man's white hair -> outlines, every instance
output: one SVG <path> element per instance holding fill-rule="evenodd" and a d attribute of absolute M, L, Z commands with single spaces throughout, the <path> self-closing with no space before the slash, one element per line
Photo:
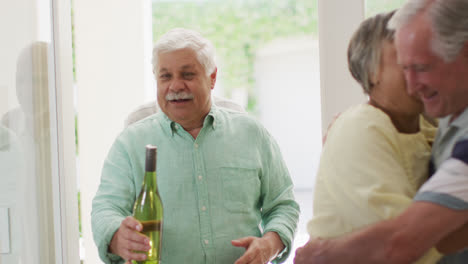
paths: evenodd
<path fill-rule="evenodd" d="M 388 28 L 396 30 L 411 22 L 416 15 L 426 12 L 430 21 L 433 34 L 431 46 L 432 50 L 445 61 L 449 62 L 455 59 L 463 47 L 468 41 L 468 0 L 408 0 L 404 6 L 398 10 L 389 22 Z"/>
<path fill-rule="evenodd" d="M 156 43 L 153 49 L 153 57 L 152 61 L 153 67 L 153 74 L 157 76 L 156 72 L 159 54 L 175 51 L 188 48 L 194 51 L 200 64 L 204 67 L 207 76 L 211 75 L 215 70 L 216 66 L 215 59 L 215 51 L 211 42 L 196 31 L 183 28 L 174 28 L 163 35 Z"/>

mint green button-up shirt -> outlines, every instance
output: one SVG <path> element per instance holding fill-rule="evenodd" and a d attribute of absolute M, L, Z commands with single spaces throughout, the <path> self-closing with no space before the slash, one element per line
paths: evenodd
<path fill-rule="evenodd" d="M 277 144 L 265 129 L 257 121 L 245 114 L 217 107 L 213 105 L 196 140 L 178 124 L 172 121 L 162 112 L 158 113 L 136 123 L 126 129 L 120 134 L 111 148 L 103 167 L 100 186 L 93 201 L 92 218 L 93 235 L 101 258 L 107 263 L 123 263 L 122 259 L 108 252 L 108 246 L 115 232 L 124 218 L 132 214 L 133 206 L 142 184 L 144 174 L 145 146 L 151 144 L 158 146 L 157 165 L 157 179 L 159 190 L 164 207 L 161 262 L 165 264 L 200 263 L 211 263 L 228 264 L 233 263 L 244 253 L 245 249 L 232 246 L 231 240 L 247 236 L 259 236 L 271 230 L 278 233 L 286 248 L 273 263 L 278 263 L 286 259 L 290 250 L 299 215 L 299 207 L 293 197 L 293 185 Z"/>

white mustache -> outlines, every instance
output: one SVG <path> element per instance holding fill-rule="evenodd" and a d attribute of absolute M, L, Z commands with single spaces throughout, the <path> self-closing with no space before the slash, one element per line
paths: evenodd
<path fill-rule="evenodd" d="M 192 93 L 184 92 L 180 92 L 178 93 L 170 93 L 165 96 L 165 99 L 168 101 L 176 100 L 180 100 L 193 99 L 194 97 Z"/>

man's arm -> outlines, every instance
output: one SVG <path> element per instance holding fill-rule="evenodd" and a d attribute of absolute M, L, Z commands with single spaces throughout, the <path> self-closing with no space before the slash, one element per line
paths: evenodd
<path fill-rule="evenodd" d="M 291 252 L 292 247 L 292 243 L 297 226 L 300 211 L 298 203 L 295 200 L 293 192 L 293 184 L 286 165 L 278 145 L 271 135 L 262 127 L 260 135 L 262 144 L 262 178 L 261 183 L 262 213 L 262 222 L 265 235 L 269 232 L 277 234 L 285 248 L 272 263 L 280 263 L 284 262 Z"/>
<path fill-rule="evenodd" d="M 411 263 L 420 257 L 430 248 L 436 245 L 437 242 L 464 224 L 468 221 L 468 211 L 457 211 L 434 203 L 422 202 L 415 202 L 402 214 L 394 219 L 382 224 L 383 229 L 380 229 L 378 224 L 375 228 L 377 236 L 374 236 L 372 227 L 357 240 L 368 246 L 373 254 L 371 256 L 371 263 Z M 367 236 L 375 239 L 366 240 L 366 233 L 370 233 Z M 382 240 L 380 248 L 378 240 Z"/>
<path fill-rule="evenodd" d="M 368 263 L 371 264 L 411 263 L 415 261 L 444 237 L 468 222 L 468 210 L 462 211 L 453 210 L 433 203 L 425 202 L 414 202 L 408 209 L 395 219 L 381 222 L 364 229 L 340 238 L 331 240 L 312 240 L 302 248 L 298 249 L 296 253 L 295 264 L 301 264 L 312 263 L 316 264 L 327 263 L 340 263 L 344 258 L 348 264 Z"/>
<path fill-rule="evenodd" d="M 415 199 L 417 201 L 432 201 L 440 203 L 457 211 L 462 215 L 468 213 L 468 140 L 464 139 L 456 143 L 452 151 L 450 158 L 443 162 L 435 174 L 430 179 L 427 183 L 423 185 Z M 465 222 L 463 226 L 457 226 L 456 230 L 443 238 L 437 245 L 437 249 L 446 254 L 453 253 L 458 251 L 468 246 L 468 224 Z"/>
<path fill-rule="evenodd" d="M 110 263 L 121 260 L 120 256 L 114 254 L 109 250 L 109 246 L 116 233 L 120 228 L 124 219 L 132 213 L 132 208 L 135 198 L 134 183 L 129 175 L 132 174 L 130 162 L 122 142 L 119 137 L 114 143 L 110 150 L 103 167 L 101 178 L 101 182 L 92 203 L 91 221 L 94 240 L 97 246 L 100 258 L 106 263 Z"/>
<path fill-rule="evenodd" d="M 291 250 L 291 247 L 299 216 L 299 206 L 294 199 L 293 190 L 293 184 L 277 143 L 262 126 L 258 124 L 259 128 L 257 138 L 253 141 L 258 143 L 259 157 L 261 161 L 261 167 L 259 175 L 261 182 L 261 196 L 260 194 L 262 224 L 264 235 L 260 238 L 241 238 L 231 243 L 235 246 L 245 247 L 247 250 L 242 257 L 238 259 L 239 263 L 245 263 L 242 261 L 252 258 L 248 255 L 263 255 L 263 257 L 248 263 L 262 263 L 257 261 L 274 258 L 272 263 L 281 263 L 287 258 Z M 251 248 L 256 250 L 259 254 L 251 254 Z"/>
<path fill-rule="evenodd" d="M 451 254 L 466 248 L 468 248 L 468 224 L 466 224 L 442 239 L 438 244 L 437 242 L 437 249 L 442 253 L 447 254 Z"/>

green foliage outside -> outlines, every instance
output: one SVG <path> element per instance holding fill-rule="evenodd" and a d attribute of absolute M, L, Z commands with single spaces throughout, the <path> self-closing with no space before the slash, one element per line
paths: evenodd
<path fill-rule="evenodd" d="M 275 39 L 293 36 L 318 35 L 318 23 L 317 0 L 258 0 L 190 1 L 172 1 L 154 0 L 153 5 L 153 36 L 155 41 L 163 34 L 172 28 L 179 27 L 194 29 L 212 41 L 216 49 L 218 61 L 222 66 L 223 84 L 226 92 L 224 96 L 230 97 L 232 91 L 237 88 L 246 88 L 249 94 L 247 110 L 252 112 L 255 108 L 254 75 L 254 65 L 255 55 L 258 49 Z"/>
<path fill-rule="evenodd" d="M 81 193 L 79 190 L 77 195 L 78 201 L 78 209 L 79 225 L 79 232 L 81 238 L 82 236 L 82 230 L 81 213 Z"/>
<path fill-rule="evenodd" d="M 153 36 L 155 42 L 162 34 L 175 27 L 183 27 L 196 30 L 212 41 L 216 48 L 218 60 L 222 66 L 223 85 L 225 86 L 226 97 L 230 97 L 232 90 L 238 88 L 246 88 L 249 94 L 247 110 L 252 112 L 255 108 L 254 73 L 254 65 L 255 55 L 259 48 L 275 39 L 281 38 L 307 35 L 318 36 L 318 0 L 207 0 L 190 1 L 184 0 L 153 0 Z M 365 1 L 367 18 L 380 12 L 392 10 L 401 6 L 405 0 L 369 0 Z"/>
<path fill-rule="evenodd" d="M 387 12 L 398 8 L 402 6 L 406 1 L 407 0 L 366 0 L 365 4 L 366 6 L 366 17 L 369 17 L 377 14 L 381 12 Z"/>
<path fill-rule="evenodd" d="M 75 125 L 75 148 L 76 146 L 75 153 L 77 157 L 79 154 L 79 146 L 78 129 L 78 116 L 79 115 L 75 114 L 75 119 L 74 117 Z"/>

